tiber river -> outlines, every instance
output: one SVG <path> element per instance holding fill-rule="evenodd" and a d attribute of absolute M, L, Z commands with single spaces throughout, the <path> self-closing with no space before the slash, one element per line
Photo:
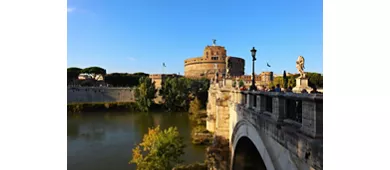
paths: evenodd
<path fill-rule="evenodd" d="M 127 164 L 132 158 L 132 150 L 136 144 L 142 141 L 143 135 L 148 132 L 148 127 L 153 127 L 157 125 L 162 129 L 172 126 L 176 126 L 183 137 L 186 145 L 184 158 L 186 163 L 190 163 L 198 161 L 203 161 L 205 157 L 205 147 L 199 146 L 195 146 L 191 144 L 191 128 L 187 113 L 167 113 L 151 113 L 147 114 L 139 113 L 102 113 L 83 115 L 85 116 L 69 116 L 67 122 L 67 161 L 68 169 L 73 170 L 136 170 L 135 164 Z"/>

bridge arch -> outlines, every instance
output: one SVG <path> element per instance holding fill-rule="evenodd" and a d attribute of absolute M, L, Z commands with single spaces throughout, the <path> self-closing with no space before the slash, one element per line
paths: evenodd
<path fill-rule="evenodd" d="M 231 138 L 232 145 L 232 149 L 231 166 L 233 170 L 238 169 L 240 160 L 246 162 L 245 158 L 246 159 L 250 159 L 249 162 L 257 162 L 253 169 L 264 170 L 275 170 L 273 163 L 269 154 L 260 136 L 256 129 L 251 123 L 243 119 L 236 123 Z M 243 158 L 241 153 L 247 153 L 243 155 L 250 155 Z M 257 149 L 257 154 L 256 152 Z"/>

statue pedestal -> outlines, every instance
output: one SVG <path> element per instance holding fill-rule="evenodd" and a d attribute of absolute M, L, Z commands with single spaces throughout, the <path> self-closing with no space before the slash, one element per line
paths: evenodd
<path fill-rule="evenodd" d="M 229 88 L 233 87 L 233 80 L 230 78 L 226 78 L 225 81 L 225 86 Z"/>
<path fill-rule="evenodd" d="M 313 90 L 311 89 L 313 88 L 309 87 L 308 82 L 308 78 L 297 78 L 296 81 L 296 86 L 291 90 L 295 93 L 302 93 L 300 92 L 304 89 L 306 89 L 307 92 L 309 93 L 309 92 Z"/>

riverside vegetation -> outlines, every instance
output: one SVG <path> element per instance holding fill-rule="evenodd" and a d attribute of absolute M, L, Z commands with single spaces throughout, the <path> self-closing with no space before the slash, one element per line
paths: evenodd
<path fill-rule="evenodd" d="M 162 104 L 158 104 L 154 103 L 157 91 L 155 84 L 151 79 L 145 76 L 141 76 L 138 81 L 138 85 L 135 91 L 135 102 L 90 103 L 72 103 L 67 105 L 68 113 L 74 114 L 88 112 L 120 110 L 147 112 L 160 110 L 164 110 L 168 112 L 190 111 L 189 117 L 194 126 L 192 134 L 195 139 L 198 132 L 204 132 L 205 128 L 205 122 L 199 121 L 201 110 L 205 108 L 208 95 L 209 80 L 205 79 L 190 79 L 182 77 L 167 78 L 159 92 L 163 100 Z M 133 159 L 128 163 L 133 163 L 137 165 L 137 169 L 180 169 L 207 169 L 205 162 L 186 165 L 181 164 L 180 156 L 184 154 L 182 141 L 179 133 L 176 127 L 171 127 L 162 131 L 158 126 L 149 130 L 149 132 L 145 135 L 143 141 L 137 147 L 133 149 Z M 201 144 L 198 140 L 194 139 L 193 143 Z"/>

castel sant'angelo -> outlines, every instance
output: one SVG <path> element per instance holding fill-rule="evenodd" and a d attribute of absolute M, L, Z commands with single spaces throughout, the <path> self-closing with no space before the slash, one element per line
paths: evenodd
<path fill-rule="evenodd" d="M 203 52 L 203 56 L 192 58 L 186 59 L 184 62 L 184 76 L 191 78 L 200 78 L 204 77 L 209 79 L 214 78 L 217 72 L 220 79 L 226 72 L 226 68 L 229 61 L 231 64 L 230 70 L 230 75 L 233 79 L 237 79 L 243 80 L 245 84 L 251 84 L 252 75 L 245 75 L 245 60 L 238 57 L 228 56 L 225 47 L 216 45 L 215 40 L 213 40 L 213 45 L 211 46 L 207 45 Z M 263 72 L 255 76 L 255 80 L 257 85 L 266 85 L 273 81 L 273 72 Z"/>
<path fill-rule="evenodd" d="M 199 78 L 203 77 L 210 78 L 214 77 L 216 72 L 222 75 L 226 73 L 227 61 L 226 59 L 228 58 L 232 64 L 230 71 L 230 76 L 239 76 L 244 75 L 245 60 L 237 57 L 227 56 L 227 52 L 225 47 L 216 45 L 214 40 L 212 46 L 206 46 L 203 52 L 203 56 L 192 58 L 186 59 L 184 62 L 184 76 L 192 78 Z"/>

